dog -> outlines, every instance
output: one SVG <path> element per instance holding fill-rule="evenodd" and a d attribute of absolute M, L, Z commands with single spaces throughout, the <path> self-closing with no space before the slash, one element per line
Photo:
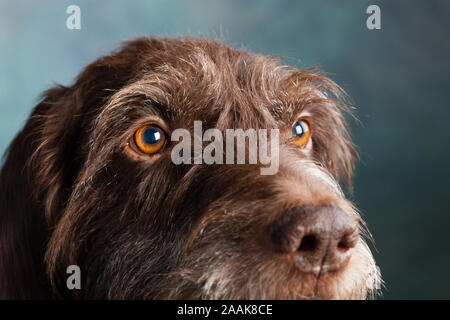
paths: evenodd
<path fill-rule="evenodd" d="M 85 68 L 71 86 L 57 86 L 48 90 L 8 149 L 0 174 L 0 298 L 5 299 L 363 299 L 375 296 L 381 277 L 364 238 L 368 235 L 361 218 L 350 201 L 345 198 L 339 182 L 351 181 L 356 154 L 344 115 L 349 111 L 342 88 L 315 69 L 301 69 L 281 64 L 280 59 L 235 49 L 216 41 L 194 38 L 137 38 L 124 43 L 118 50 L 97 60 Z M 204 129 L 276 129 L 279 134 L 279 169 L 274 175 L 264 175 L 259 171 L 264 164 L 173 163 L 170 153 L 176 145 L 169 134 L 180 127 L 192 133 L 195 121 L 200 121 Z M 79 266 L 81 287 L 72 289 L 67 286 L 68 266 Z"/>

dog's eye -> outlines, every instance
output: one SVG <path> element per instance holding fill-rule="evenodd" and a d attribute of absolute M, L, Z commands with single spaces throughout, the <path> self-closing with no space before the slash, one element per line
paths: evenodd
<path fill-rule="evenodd" d="M 154 154 L 160 151 L 164 146 L 166 142 L 166 135 L 164 131 L 159 127 L 155 125 L 146 125 L 141 127 L 135 132 L 134 137 L 134 141 L 137 148 L 142 152 L 146 154 Z"/>
<path fill-rule="evenodd" d="M 302 147 L 303 147 L 308 143 L 310 136 L 310 127 L 309 123 L 305 120 L 299 120 L 294 124 L 293 128 L 293 132 L 295 136 L 294 138 L 294 142 L 297 146 Z"/>

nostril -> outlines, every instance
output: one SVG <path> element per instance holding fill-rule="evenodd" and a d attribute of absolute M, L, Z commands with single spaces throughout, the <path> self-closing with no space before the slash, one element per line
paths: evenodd
<path fill-rule="evenodd" d="M 346 251 L 350 249 L 349 245 L 348 244 L 345 240 L 342 240 L 338 243 L 337 248 L 342 251 Z"/>
<path fill-rule="evenodd" d="M 338 243 L 337 245 L 337 249 L 343 252 L 344 252 L 354 247 L 355 247 L 357 240 L 357 234 L 356 232 L 352 232 L 352 233 L 344 235 Z"/>
<path fill-rule="evenodd" d="M 318 239 L 313 235 L 307 235 L 302 238 L 302 239 L 299 247 L 297 251 L 304 252 L 311 252 L 315 251 L 318 245 Z"/>

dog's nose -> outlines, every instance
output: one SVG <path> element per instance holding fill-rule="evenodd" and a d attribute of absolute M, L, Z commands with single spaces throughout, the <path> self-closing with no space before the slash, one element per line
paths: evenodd
<path fill-rule="evenodd" d="M 298 269 L 307 273 L 314 273 L 336 271 L 343 267 L 349 259 L 351 254 L 351 250 L 357 243 L 359 236 L 358 226 L 356 222 L 339 207 L 331 206 L 311 206 L 307 205 L 290 209 L 283 213 L 269 228 L 270 237 L 276 251 L 289 254 L 292 258 L 293 262 Z"/>

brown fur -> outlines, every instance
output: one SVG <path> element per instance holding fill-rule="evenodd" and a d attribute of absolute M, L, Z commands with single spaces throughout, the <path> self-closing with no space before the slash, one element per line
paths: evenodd
<path fill-rule="evenodd" d="M 98 60 L 87 67 L 71 87 L 57 87 L 47 91 L 25 126 L 12 143 L 0 174 L 0 298 L 257 298 L 365 298 L 375 287 L 379 280 L 373 258 L 361 238 L 347 266 L 338 272 L 315 276 L 297 271 L 285 256 L 272 251 L 266 228 L 286 210 L 299 205 L 338 205 L 356 220 L 361 221 L 351 203 L 345 199 L 336 181 L 341 177 L 350 180 L 353 171 L 354 153 L 343 115 L 342 91 L 337 85 L 314 70 L 302 70 L 279 64 L 277 59 L 236 50 L 216 42 L 196 39 L 156 39 L 140 38 L 126 43 L 121 50 Z M 136 128 L 156 118 L 171 131 L 177 128 L 193 129 L 193 120 L 202 120 L 204 130 L 208 128 L 280 128 L 280 169 L 276 176 L 261 176 L 257 165 L 174 165 L 170 158 L 170 147 L 156 159 L 133 157 L 126 150 L 126 141 Z M 307 113 L 312 125 L 312 148 L 305 150 L 295 147 L 291 140 L 292 125 L 301 113 Z M 82 270 L 82 289 L 69 291 L 65 286 L 67 265 L 78 264 Z"/>

